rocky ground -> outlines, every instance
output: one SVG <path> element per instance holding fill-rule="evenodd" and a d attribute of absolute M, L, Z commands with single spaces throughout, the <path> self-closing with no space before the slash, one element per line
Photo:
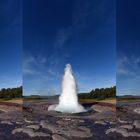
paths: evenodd
<path fill-rule="evenodd" d="M 117 106 L 117 111 L 114 106 L 110 106 L 103 104 L 96 104 L 91 106 L 89 112 L 85 113 L 73 114 L 72 115 L 68 114 L 64 114 L 56 112 L 33 112 L 29 110 L 20 111 L 15 110 L 11 110 L 5 107 L 5 111 L 0 109 L 0 140 L 56 140 L 110 140 L 114 139 L 115 140 L 136 140 L 140 139 L 140 115 L 132 110 L 140 105 L 134 107 L 124 106 Z"/>

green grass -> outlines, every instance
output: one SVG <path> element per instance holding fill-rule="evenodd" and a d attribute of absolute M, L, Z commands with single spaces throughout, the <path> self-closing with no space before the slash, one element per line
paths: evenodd
<path fill-rule="evenodd" d="M 112 100 L 116 100 L 116 98 L 108 98 L 104 99 L 79 99 L 80 102 L 90 102 L 103 101 Z"/>

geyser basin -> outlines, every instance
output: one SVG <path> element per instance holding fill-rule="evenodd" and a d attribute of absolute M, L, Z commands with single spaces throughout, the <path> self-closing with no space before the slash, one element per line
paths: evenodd
<path fill-rule="evenodd" d="M 70 64 L 67 64 L 65 70 L 64 77 L 63 75 L 62 88 L 62 92 L 59 98 L 59 104 L 49 106 L 48 110 L 50 111 L 51 110 L 67 113 L 75 113 L 84 112 L 86 111 L 82 105 L 78 103 L 77 88 L 76 82 L 72 73 L 72 69 Z"/>

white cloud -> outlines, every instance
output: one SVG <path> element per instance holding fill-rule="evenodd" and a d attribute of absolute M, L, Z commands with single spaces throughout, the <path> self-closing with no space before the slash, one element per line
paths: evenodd
<path fill-rule="evenodd" d="M 63 47 L 65 42 L 66 42 L 68 38 L 71 33 L 70 29 L 69 28 L 69 27 L 65 29 L 62 29 L 58 30 L 57 34 L 56 32 L 56 38 L 54 42 L 54 47 L 58 48 L 62 48 Z"/>
<path fill-rule="evenodd" d="M 85 27 L 85 25 L 87 21 L 86 19 L 87 17 L 90 13 L 90 8 L 93 8 L 92 1 L 83 1 L 82 3 L 79 1 L 77 1 L 74 8 L 72 18 L 72 22 L 74 23 L 72 23 L 74 27 L 75 27 L 75 26 L 79 28 L 80 26 L 80 28 L 83 27 L 81 28 Z"/>
<path fill-rule="evenodd" d="M 46 64 L 47 60 L 46 56 L 39 55 L 37 58 L 37 62 L 41 64 Z"/>
<path fill-rule="evenodd" d="M 133 55 L 129 56 L 123 56 L 125 55 L 121 56 L 118 58 L 117 65 L 117 74 L 127 76 L 132 76 L 137 78 L 140 77 L 139 75 L 140 67 L 140 58 Z"/>
<path fill-rule="evenodd" d="M 24 56 L 23 65 L 23 72 L 24 76 L 29 75 L 27 76 L 32 76 L 36 77 L 36 76 L 41 79 L 45 80 L 54 79 L 54 78 L 57 79 L 61 77 L 60 70 L 60 69 L 64 64 L 64 60 L 66 59 L 67 55 L 61 55 L 61 56 L 56 53 L 57 54 L 52 54 L 46 58 L 47 57 L 40 54 L 36 57 L 33 55 L 29 54 Z"/>
<path fill-rule="evenodd" d="M 46 63 L 47 60 L 46 57 L 44 57 L 40 55 L 39 55 L 36 57 L 34 57 L 34 56 L 30 54 L 31 55 L 25 55 L 23 62 L 23 72 L 26 76 L 26 74 L 29 75 L 36 75 L 41 73 L 36 69 L 44 67 Z"/>
<path fill-rule="evenodd" d="M 75 5 L 72 15 L 72 23 L 68 26 L 64 28 L 59 29 L 56 33 L 56 37 L 54 41 L 54 47 L 59 48 L 59 49 L 63 48 L 65 43 L 66 43 L 70 36 L 73 36 L 71 35 L 75 34 L 75 30 L 84 28 L 87 22 L 87 16 L 88 16 L 90 12 L 89 9 L 92 8 L 91 5 L 92 1 L 90 2 L 91 1 L 86 1 L 82 3 L 79 1 L 75 3 Z"/>

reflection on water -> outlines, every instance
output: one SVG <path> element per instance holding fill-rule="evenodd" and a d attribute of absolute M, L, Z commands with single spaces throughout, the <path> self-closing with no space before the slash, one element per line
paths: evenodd
<path fill-rule="evenodd" d="M 121 105 L 119 106 L 124 105 L 133 105 L 140 104 L 140 101 L 119 101 L 118 100 L 117 105 Z"/>

